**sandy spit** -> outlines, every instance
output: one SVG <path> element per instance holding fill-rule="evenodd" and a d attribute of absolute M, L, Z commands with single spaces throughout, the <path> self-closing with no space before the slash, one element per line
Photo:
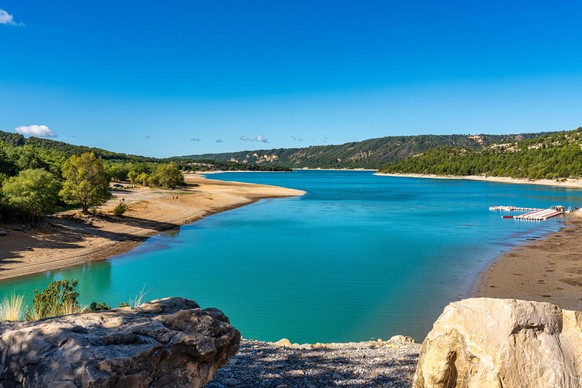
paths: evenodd
<path fill-rule="evenodd" d="M 0 225 L 0 229 L 6 231 L 8 235 L 0 237 L 0 280 L 27 275 L 103 259 L 129 251 L 145 240 L 161 231 L 172 229 L 185 224 L 193 222 L 209 215 L 246 205 L 261 199 L 304 195 L 303 191 L 272 186 L 210 180 L 195 174 L 186 174 L 186 181 L 193 186 L 175 190 L 162 190 L 139 187 L 113 191 L 114 197 L 99 209 L 104 216 L 79 218 L 74 216 L 78 211 L 63 212 L 49 218 L 41 227 L 29 228 L 23 225 Z M 111 214 L 112 209 L 122 200 L 130 208 L 123 217 L 116 217 Z"/>
<path fill-rule="evenodd" d="M 534 180 L 526 179 L 503 177 L 493 177 L 477 176 L 473 175 L 469 176 L 435 175 L 429 174 L 386 174 L 377 172 L 375 175 L 381 176 L 402 177 L 438 179 L 459 179 L 491 182 L 515 184 L 529 184 L 551 186 L 570 188 L 578 189 L 582 189 L 582 179 L 567 179 L 564 181 L 559 181 L 547 179 Z"/>
<path fill-rule="evenodd" d="M 567 227 L 547 237 L 513 249 L 494 262 L 484 274 L 480 277 L 473 294 L 478 297 L 509 298 L 553 303 L 565 309 L 576 310 L 582 310 L 582 209 L 568 215 Z"/>

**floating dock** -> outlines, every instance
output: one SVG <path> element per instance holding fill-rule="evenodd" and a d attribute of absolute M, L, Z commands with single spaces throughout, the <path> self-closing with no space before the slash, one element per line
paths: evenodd
<path fill-rule="evenodd" d="M 532 211 L 540 211 L 545 209 L 539 208 L 528 208 L 512 206 L 493 206 L 488 208 L 491 211 L 502 211 L 506 212 L 521 211 L 531 212 Z"/>
<path fill-rule="evenodd" d="M 527 220 L 540 221 L 547 220 L 554 217 L 564 214 L 564 206 L 554 206 L 550 208 L 546 209 L 536 208 L 527 208 L 512 206 L 493 206 L 488 209 L 492 211 L 511 212 L 526 212 L 525 214 L 515 215 L 505 215 L 501 218 L 510 218 L 522 220 Z"/>
<path fill-rule="evenodd" d="M 520 219 L 540 221 L 555 217 L 563 214 L 563 211 L 557 210 L 553 208 L 548 209 L 544 209 L 539 211 L 535 211 L 512 217 L 515 219 Z"/>

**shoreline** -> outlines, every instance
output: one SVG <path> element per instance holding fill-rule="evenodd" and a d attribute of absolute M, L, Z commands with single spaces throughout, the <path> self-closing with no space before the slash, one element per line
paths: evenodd
<path fill-rule="evenodd" d="M 485 297 L 518 299 L 552 303 L 564 309 L 574 310 L 578 311 L 582 310 L 582 278 L 582 210 L 568 214 L 566 227 L 543 238 L 515 247 L 499 257 L 483 272 L 479 276 L 470 297 Z"/>
<path fill-rule="evenodd" d="M 304 191 L 273 186 L 246 183 L 221 181 L 208 179 L 197 174 L 186 174 L 185 179 L 190 186 L 173 190 L 152 189 L 141 187 L 112 191 L 114 197 L 98 209 L 104 216 L 83 216 L 79 218 L 74 215 L 78 210 L 64 212 L 48 217 L 40 227 L 29 228 L 24 225 L 6 224 L 0 227 L 8 233 L 0 238 L 0 281 L 68 267 L 94 261 L 104 260 L 131 250 L 153 235 L 194 222 L 211 215 L 254 203 L 262 199 L 293 197 L 304 195 Z M 129 206 L 129 210 L 121 217 L 111 215 L 112 209 L 121 201 Z"/>
<path fill-rule="evenodd" d="M 562 308 L 579 311 L 582 309 L 582 209 L 568 215 L 565 227 L 541 239 L 517 246 L 498 257 L 478 275 L 469 297 L 484 297 L 518 299 L 552 303 Z M 446 179 L 484 181 L 497 183 L 539 185 L 559 187 L 571 189 L 582 189 L 582 179 L 567 179 L 564 183 L 553 180 L 535 180 L 500 177 L 468 176 L 447 176 L 424 174 L 389 174 L 377 173 L 374 175 L 385 176 L 430 179 Z"/>
<path fill-rule="evenodd" d="M 468 176 L 437 175 L 431 174 L 391 174 L 378 172 L 373 175 L 379 176 L 412 178 L 433 179 L 462 180 L 468 180 L 490 182 L 498 183 L 519 184 L 553 186 L 567 188 L 582 189 L 582 179 L 573 179 L 569 178 L 562 182 L 549 179 L 531 180 L 524 178 L 496 177 L 490 176 L 492 177 L 478 176 L 474 175 Z"/>

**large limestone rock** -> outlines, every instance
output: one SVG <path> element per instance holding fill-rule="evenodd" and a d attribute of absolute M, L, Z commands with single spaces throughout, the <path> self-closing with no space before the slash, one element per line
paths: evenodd
<path fill-rule="evenodd" d="M 15 386 L 38 387 L 56 386 L 61 387 L 127 387 L 162 386 L 175 387 L 190 386 L 199 387 L 208 382 L 216 370 L 238 351 L 241 333 L 230 325 L 227 317 L 217 309 L 202 309 L 193 301 L 181 298 L 168 298 L 144 304 L 139 310 L 121 309 L 96 313 L 65 316 L 33 322 L 0 323 L 0 387 L 11 387 Z"/>
<path fill-rule="evenodd" d="M 562 310 L 553 304 L 527 301 L 484 298 L 474 298 L 460 301 L 449 305 L 435 323 L 422 346 L 414 383 L 416 387 L 580 387 L 582 382 L 582 312 Z"/>

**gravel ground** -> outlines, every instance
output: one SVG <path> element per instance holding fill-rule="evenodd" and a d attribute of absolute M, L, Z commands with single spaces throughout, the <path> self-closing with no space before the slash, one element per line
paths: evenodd
<path fill-rule="evenodd" d="M 286 340 L 271 343 L 249 340 L 243 340 L 238 354 L 230 359 L 227 365 L 217 372 L 206 388 L 257 387 L 289 388 L 298 387 L 411 387 L 421 345 L 415 343 L 408 337 L 396 336 L 388 341 L 380 341 L 352 343 L 316 344 L 301 345 L 291 344 Z"/>

